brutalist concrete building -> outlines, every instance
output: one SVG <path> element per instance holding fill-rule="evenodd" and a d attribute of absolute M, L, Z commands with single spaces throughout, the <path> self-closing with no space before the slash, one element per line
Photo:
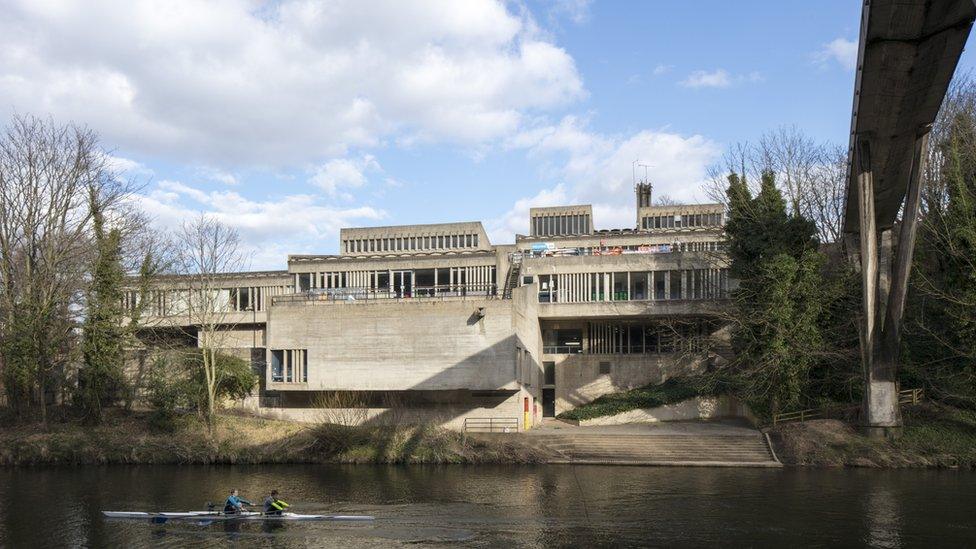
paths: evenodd
<path fill-rule="evenodd" d="M 264 415 L 317 421 L 335 415 L 353 422 L 427 421 L 457 429 L 521 430 L 608 393 L 629 389 L 705 367 L 716 358 L 713 346 L 701 343 L 722 338 L 722 311 L 731 288 L 723 246 L 724 208 L 719 204 L 651 206 L 648 186 L 638 184 L 635 227 L 598 231 L 590 205 L 578 205 L 531 209 L 528 235 L 517 235 L 514 244 L 492 244 L 480 222 L 342 229 L 339 255 L 292 255 L 284 271 L 229 273 L 221 276 L 221 347 L 250 360 L 262 381 L 247 405 Z M 168 277 L 156 282 L 143 318 L 149 346 L 169 331 L 169 340 L 192 347 L 200 337 L 185 306 L 193 291 L 186 278 Z"/>

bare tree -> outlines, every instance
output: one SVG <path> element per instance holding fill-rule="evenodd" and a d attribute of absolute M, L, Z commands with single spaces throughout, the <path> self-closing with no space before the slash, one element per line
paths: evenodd
<path fill-rule="evenodd" d="M 705 186 L 706 195 L 714 201 L 727 204 L 726 192 L 729 174 L 734 173 L 744 176 L 753 195 L 757 193 L 763 171 L 773 173 L 792 213 L 804 216 L 816 223 L 821 243 L 837 242 L 841 234 L 847 171 L 847 153 L 843 148 L 815 142 L 794 126 L 780 128 L 763 134 L 755 144 L 744 142 L 733 145 L 725 154 L 722 163 L 709 169 L 709 179 Z"/>
<path fill-rule="evenodd" d="M 218 354 L 226 345 L 227 330 L 234 326 L 230 315 L 229 290 L 224 287 L 224 274 L 243 271 L 247 265 L 247 260 L 241 249 L 238 232 L 210 216 L 202 214 L 193 220 L 184 223 L 177 237 L 177 270 L 186 277 L 189 289 L 185 305 L 190 325 L 195 328 L 198 345 L 202 354 L 202 366 L 207 392 L 207 420 L 211 430 L 221 373 L 218 367 Z"/>
<path fill-rule="evenodd" d="M 27 116 L 15 116 L 0 136 L 0 361 L 2 365 L 4 386 L 11 405 L 22 411 L 38 402 L 42 420 L 46 422 L 46 401 L 56 374 L 63 371 L 72 358 L 78 320 L 83 313 L 83 297 L 93 252 L 91 227 L 93 202 L 104 212 L 116 211 L 134 190 L 132 183 L 121 180 L 110 165 L 108 156 L 100 149 L 96 134 L 88 129 Z"/>

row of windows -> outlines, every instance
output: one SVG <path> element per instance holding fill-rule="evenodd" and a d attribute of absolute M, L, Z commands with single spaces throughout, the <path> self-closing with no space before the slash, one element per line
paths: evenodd
<path fill-rule="evenodd" d="M 706 213 L 702 214 L 672 215 L 650 216 L 642 217 L 641 228 L 645 230 L 668 228 L 681 228 L 711 226 L 721 226 L 723 222 L 722 213 Z"/>
<path fill-rule="evenodd" d="M 576 303 L 610 301 L 670 300 L 687 299 L 715 299 L 728 297 L 729 287 L 728 269 L 697 269 L 630 272 L 577 273 L 538 276 L 538 295 L 540 303 Z"/>
<path fill-rule="evenodd" d="M 590 216 L 587 214 L 575 214 L 573 215 L 565 215 L 543 216 L 533 217 L 531 221 L 531 232 L 532 236 L 546 236 L 565 235 L 590 234 Z"/>
<path fill-rule="evenodd" d="M 409 295 L 412 289 L 423 290 L 425 294 L 435 289 L 441 292 L 454 291 L 463 287 L 486 289 L 492 288 L 496 282 L 495 265 L 476 265 L 476 266 L 429 269 L 382 270 L 305 273 L 296 273 L 296 291 L 301 292 L 322 289 L 360 289 L 381 292 L 405 292 Z"/>
<path fill-rule="evenodd" d="M 130 313 L 135 312 L 138 307 L 143 306 L 141 313 L 146 316 L 166 316 L 186 314 L 204 306 L 209 306 L 216 312 L 240 312 L 265 311 L 270 304 L 270 297 L 292 292 L 288 286 L 259 286 L 255 287 L 239 287 L 218 289 L 213 291 L 208 298 L 198 291 L 182 290 L 152 290 L 146 295 L 147 303 L 143 303 L 140 297 L 140 292 L 133 290 L 124 292 L 122 300 L 123 308 Z"/>
<path fill-rule="evenodd" d="M 618 322 L 608 321 L 587 323 L 585 328 L 543 329 L 543 354 L 646 354 L 669 353 L 701 350 L 703 342 L 714 328 L 713 323 L 701 320 L 679 322 Z M 609 374 L 609 363 L 601 363 L 600 374 Z"/>
<path fill-rule="evenodd" d="M 479 234 L 464 234 L 462 235 L 447 235 L 385 238 L 365 239 L 348 239 L 343 241 L 343 247 L 344 253 L 376 253 L 402 251 L 412 251 L 475 248 L 479 247 Z"/>

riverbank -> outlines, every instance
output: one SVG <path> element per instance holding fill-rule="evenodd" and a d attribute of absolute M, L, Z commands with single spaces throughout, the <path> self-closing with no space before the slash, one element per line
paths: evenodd
<path fill-rule="evenodd" d="M 50 424 L 48 431 L 42 432 L 37 424 L 15 424 L 0 430 L 0 466 L 122 464 L 260 464 L 283 463 L 366 463 L 382 464 L 403 463 L 415 464 L 436 463 L 478 464 L 493 463 L 540 463 L 546 461 L 544 453 L 512 437 L 476 436 L 426 426 L 378 427 L 347 427 L 335 425 L 312 425 L 235 415 L 221 415 L 216 418 L 213 437 L 209 435 L 205 424 L 195 418 L 188 418 L 179 429 L 171 433 L 153 430 L 147 414 L 115 412 L 109 415 L 101 426 L 84 426 L 71 422 Z"/>
<path fill-rule="evenodd" d="M 276 463 L 441 464 L 530 464 L 547 462 L 551 456 L 537 438 L 514 435 L 471 435 L 428 426 L 386 426 L 348 427 L 333 425 L 314 425 L 237 415 L 218 415 L 212 438 L 202 420 L 187 416 L 175 432 L 162 432 L 152 427 L 148 414 L 113 411 L 102 425 L 91 427 L 72 422 L 52 422 L 46 432 L 37 424 L 9 424 L 0 431 L 0 466 L 122 464 L 272 464 Z M 873 441 L 860 436 L 852 426 L 837 420 L 819 420 L 779 425 L 768 430 L 778 457 L 785 465 L 804 467 L 947 468 L 951 467 L 976 468 L 976 412 L 928 403 L 903 409 L 905 424 L 903 436 L 895 441 Z"/>
<path fill-rule="evenodd" d="M 976 412 L 954 408 L 933 403 L 903 407 L 904 430 L 900 438 L 892 441 L 871 440 L 859 435 L 851 425 L 837 420 L 817 420 L 779 425 L 768 430 L 779 458 L 785 465 L 824 467 L 926 468 L 976 468 Z"/>

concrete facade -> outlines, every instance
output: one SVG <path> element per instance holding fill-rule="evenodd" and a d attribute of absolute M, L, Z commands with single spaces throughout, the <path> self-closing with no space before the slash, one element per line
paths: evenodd
<path fill-rule="evenodd" d="M 289 255 L 287 271 L 226 274 L 221 343 L 237 354 L 248 354 L 261 378 L 260 391 L 246 404 L 262 415 L 314 421 L 340 416 L 358 422 L 425 421 L 460 429 L 476 425 L 494 430 L 529 429 L 544 417 L 564 412 L 609 392 L 626 390 L 698 370 L 711 359 L 693 343 L 718 331 L 711 323 L 723 306 L 731 287 L 722 244 L 724 215 L 719 205 L 648 206 L 646 196 L 637 218 L 671 216 L 667 227 L 595 230 L 590 205 L 531 209 L 529 223 L 533 236 L 517 235 L 514 244 L 492 245 L 480 222 L 342 229 L 339 255 Z M 189 318 L 167 306 L 193 294 L 190 277 L 160 279 L 150 298 L 159 303 L 143 320 L 146 334 L 158 329 L 181 330 L 191 342 L 196 332 Z"/>

